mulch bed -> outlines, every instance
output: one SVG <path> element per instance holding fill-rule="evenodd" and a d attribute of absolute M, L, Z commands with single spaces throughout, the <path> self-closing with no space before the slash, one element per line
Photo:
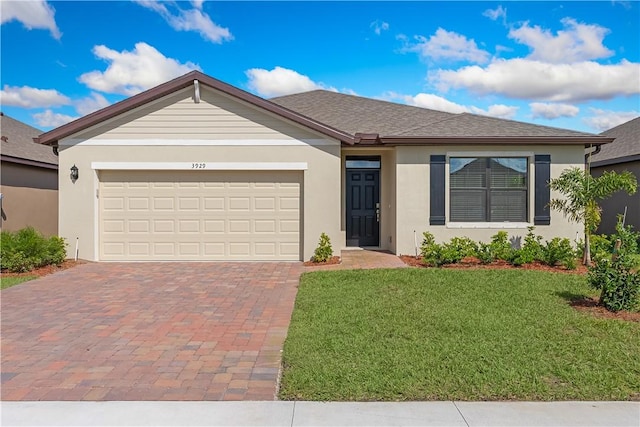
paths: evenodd
<path fill-rule="evenodd" d="M 586 267 L 578 262 L 576 270 L 569 270 L 561 266 L 552 267 L 537 262 L 516 267 L 502 260 L 497 261 L 490 264 L 483 264 L 476 258 L 471 257 L 462 259 L 461 263 L 446 265 L 441 268 L 456 269 L 512 269 L 533 270 L 574 274 L 585 275 L 588 271 Z M 596 317 L 622 320 L 625 321 L 640 322 L 640 313 L 623 311 L 617 312 L 611 312 L 599 305 L 597 298 L 586 297 L 568 302 L 574 309 L 591 314 Z M 413 267 L 427 268 L 431 268 L 423 263 L 422 258 L 413 256 L 403 255 L 399 257 L 406 264 Z"/>
<path fill-rule="evenodd" d="M 440 267 L 450 269 L 510 269 L 531 270 L 566 273 L 573 274 L 586 274 L 588 269 L 577 261 L 577 268 L 573 270 L 567 269 L 561 266 L 552 267 L 538 262 L 527 264 L 520 266 L 514 266 L 503 260 L 498 260 L 488 264 L 482 264 L 479 259 L 472 257 L 465 257 L 460 262 L 455 264 L 448 264 Z M 432 268 L 424 264 L 421 257 L 416 258 L 415 256 L 401 255 L 400 258 L 404 263 L 413 267 Z"/>
<path fill-rule="evenodd" d="M 76 261 L 72 260 L 64 260 L 62 264 L 58 266 L 54 265 L 51 265 L 38 268 L 29 272 L 21 273 L 12 273 L 2 269 L 2 275 L 6 277 L 18 277 L 33 276 L 40 277 L 44 276 L 60 271 L 75 267 L 75 266 L 86 263 L 88 261 L 80 260 Z"/>
<path fill-rule="evenodd" d="M 341 258 L 338 256 L 334 256 L 327 260 L 328 261 L 322 262 L 306 261 L 302 264 L 305 266 L 321 266 L 339 264 L 341 263 Z"/>

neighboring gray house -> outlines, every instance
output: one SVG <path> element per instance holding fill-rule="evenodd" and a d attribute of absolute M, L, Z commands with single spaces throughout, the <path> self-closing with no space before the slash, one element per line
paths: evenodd
<path fill-rule="evenodd" d="M 605 171 L 612 171 L 621 172 L 627 170 L 633 173 L 640 180 L 640 116 L 632 120 L 604 132 L 600 135 L 615 138 L 614 143 L 603 145 L 599 153 L 593 156 L 591 160 L 591 174 L 596 177 L 601 175 Z M 612 234 L 615 230 L 617 216 L 624 213 L 626 206 L 626 216 L 625 224 L 633 226 L 636 231 L 640 231 L 640 191 L 631 196 L 623 192 L 618 192 L 611 197 L 601 202 L 602 211 L 602 221 L 598 229 L 599 233 Z"/>
<path fill-rule="evenodd" d="M 0 190 L 2 194 L 1 211 L 1 230 L 15 231 L 28 226 L 32 226 L 46 236 L 58 235 L 58 159 L 51 148 L 34 143 L 33 139 L 43 132 L 1 113 L 1 157 Z"/>
<path fill-rule="evenodd" d="M 582 228 L 548 209 L 549 199 L 560 195 L 551 191 L 546 183 L 569 167 L 584 167 L 584 148 L 611 142 L 614 138 L 470 114 L 454 114 L 326 91 L 316 91 L 266 100 L 198 72 L 194 71 L 41 135 L 38 142 L 60 148 L 60 236 L 78 241 L 80 258 L 98 261 L 164 260 L 308 260 L 312 255 L 322 232 L 328 234 L 336 252 L 345 247 L 372 247 L 400 254 L 414 254 L 423 232 L 430 231 L 439 242 L 459 235 L 485 241 L 500 230 L 507 230 L 511 236 L 522 237 L 532 225 L 543 238 L 566 237 L 574 240 Z M 71 180 L 68 171 L 73 168 L 77 175 Z"/>

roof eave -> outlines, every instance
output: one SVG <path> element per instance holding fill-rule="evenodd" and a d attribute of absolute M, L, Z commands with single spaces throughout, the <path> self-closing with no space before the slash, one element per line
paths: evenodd
<path fill-rule="evenodd" d="M 613 142 L 614 138 L 609 138 L 598 136 L 558 137 L 523 137 L 519 136 L 499 137 L 426 137 L 386 136 L 380 138 L 381 144 L 390 146 L 405 145 L 491 145 L 511 145 L 515 144 L 526 145 L 580 145 L 585 147 L 592 146 L 596 146 Z"/>
<path fill-rule="evenodd" d="M 0 157 L 0 161 L 30 166 L 39 167 L 47 169 L 58 170 L 58 165 L 50 163 L 34 160 L 10 156 L 2 154 Z"/>
<path fill-rule="evenodd" d="M 632 155 L 613 158 L 601 160 L 592 161 L 591 167 L 600 167 L 613 165 L 618 164 L 630 163 L 631 162 L 640 161 L 640 154 L 635 154 L 637 155 Z"/>
<path fill-rule="evenodd" d="M 328 126 L 281 106 L 206 75 L 198 71 L 193 71 L 184 75 L 126 99 L 59 127 L 34 138 L 34 142 L 46 145 L 57 145 L 59 140 L 74 134 L 106 120 L 110 119 L 189 86 L 196 80 L 212 88 L 275 114 L 347 144 L 353 145 L 354 136 Z"/>

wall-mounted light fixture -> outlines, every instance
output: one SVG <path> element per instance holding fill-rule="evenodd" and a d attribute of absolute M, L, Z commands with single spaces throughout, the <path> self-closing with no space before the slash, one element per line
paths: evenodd
<path fill-rule="evenodd" d="M 79 171 L 76 165 L 74 164 L 70 169 L 70 177 L 72 182 L 74 183 L 78 180 L 79 176 Z"/>

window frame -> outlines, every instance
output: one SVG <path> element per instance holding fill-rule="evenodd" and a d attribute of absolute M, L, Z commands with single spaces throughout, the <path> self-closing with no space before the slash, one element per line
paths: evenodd
<path fill-rule="evenodd" d="M 533 193 L 532 186 L 535 179 L 535 169 L 532 163 L 534 153 L 524 152 L 451 152 L 446 154 L 446 171 L 445 175 L 446 183 L 445 189 L 446 203 L 446 226 L 452 228 L 524 228 L 530 225 L 532 218 L 531 210 Z M 486 170 L 484 186 L 482 190 L 486 199 L 486 207 L 483 215 L 484 219 L 479 221 L 467 221 L 452 219 L 452 211 L 451 207 L 452 197 L 451 179 L 451 160 L 456 158 L 481 158 L 486 159 Z M 524 221 L 491 221 L 491 195 L 492 189 L 491 184 L 491 163 L 496 163 L 489 159 L 517 158 L 526 160 L 525 184 L 524 188 L 512 189 L 515 191 L 525 191 Z"/>

